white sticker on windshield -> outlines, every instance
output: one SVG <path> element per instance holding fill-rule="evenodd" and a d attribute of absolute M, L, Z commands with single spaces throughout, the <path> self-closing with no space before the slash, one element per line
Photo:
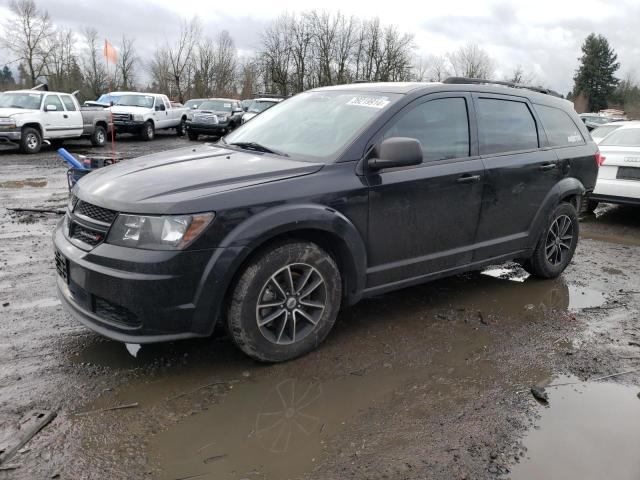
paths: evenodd
<path fill-rule="evenodd" d="M 229 103 L 224 103 L 224 108 L 231 108 L 231 104 Z"/>
<path fill-rule="evenodd" d="M 381 109 L 390 103 L 388 97 L 376 96 L 357 96 L 348 101 L 346 105 L 360 106 Z"/>

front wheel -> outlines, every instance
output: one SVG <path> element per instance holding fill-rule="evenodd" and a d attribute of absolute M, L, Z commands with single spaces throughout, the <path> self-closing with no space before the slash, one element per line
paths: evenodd
<path fill-rule="evenodd" d="M 142 140 L 147 141 L 153 140 L 155 136 L 155 130 L 154 125 L 151 121 L 147 121 L 143 126 L 140 135 Z"/>
<path fill-rule="evenodd" d="M 316 348 L 325 338 L 333 327 L 340 305 L 342 290 L 341 277 L 336 263 L 329 254 L 313 242 L 291 241 L 261 252 L 249 263 L 241 274 L 233 290 L 227 313 L 227 325 L 232 339 L 241 350 L 254 359 L 267 362 L 276 362 L 289 360 L 305 354 Z"/>
<path fill-rule="evenodd" d="M 28 154 L 34 154 L 39 152 L 41 148 L 42 142 L 42 137 L 39 131 L 33 128 L 27 127 L 22 130 L 20 142 L 20 152 Z"/>
<path fill-rule="evenodd" d="M 549 219 L 546 228 L 542 233 L 532 256 L 525 264 L 525 269 L 535 276 L 542 278 L 556 278 L 562 273 L 571 261 L 577 245 L 579 230 L 579 223 L 577 213 L 573 205 L 566 203 L 562 203 L 556 207 Z"/>

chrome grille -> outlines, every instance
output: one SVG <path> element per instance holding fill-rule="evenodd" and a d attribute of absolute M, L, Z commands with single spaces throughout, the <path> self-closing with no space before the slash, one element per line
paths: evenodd
<path fill-rule="evenodd" d="M 113 113 L 112 115 L 114 122 L 117 121 L 127 121 L 131 119 L 131 115 L 130 114 L 120 113 Z"/>

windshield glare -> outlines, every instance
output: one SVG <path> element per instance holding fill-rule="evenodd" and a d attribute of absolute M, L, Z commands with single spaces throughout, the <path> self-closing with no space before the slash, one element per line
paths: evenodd
<path fill-rule="evenodd" d="M 42 98 L 42 94 L 38 93 L 10 93 L 9 92 L 0 94 L 0 108 L 8 108 L 31 109 L 35 110 L 40 109 Z"/>
<path fill-rule="evenodd" d="M 600 145 L 603 146 L 612 146 L 635 147 L 640 146 L 640 127 L 636 128 L 618 129 L 606 137 Z"/>
<path fill-rule="evenodd" d="M 98 98 L 96 102 L 98 103 L 107 104 L 116 103 L 120 97 L 110 94 L 103 94 Z"/>
<path fill-rule="evenodd" d="M 277 104 L 279 102 L 265 101 L 258 101 L 254 100 L 251 104 L 248 109 L 248 112 L 255 113 L 260 113 Z"/>
<path fill-rule="evenodd" d="M 124 95 L 117 99 L 113 104 L 120 106 L 131 106 L 148 108 L 152 108 L 154 103 L 154 97 L 145 95 Z"/>
<path fill-rule="evenodd" d="M 329 161 L 345 148 L 356 135 L 395 100 L 401 96 L 397 94 L 332 91 L 318 91 L 299 94 L 270 108 L 225 137 L 225 143 L 244 142 L 254 142 L 270 149 L 303 159 Z"/>
<path fill-rule="evenodd" d="M 230 112 L 232 111 L 232 103 L 227 101 L 217 100 L 215 101 L 205 101 L 197 108 L 200 110 L 225 111 Z"/>

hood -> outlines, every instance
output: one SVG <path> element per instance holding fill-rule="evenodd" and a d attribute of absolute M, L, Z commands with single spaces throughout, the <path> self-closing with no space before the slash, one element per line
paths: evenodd
<path fill-rule="evenodd" d="M 30 114 L 39 112 L 39 110 L 31 109 L 9 108 L 0 108 L 0 117 L 8 117 L 12 115 L 21 114 Z"/>
<path fill-rule="evenodd" d="M 206 144 L 200 146 L 177 149 L 129 160 L 96 170 L 79 181 L 74 193 L 83 200 L 103 207 L 122 212 L 160 214 L 192 213 L 208 209 L 215 210 L 216 206 L 213 201 L 203 210 L 202 199 L 230 191 L 265 183 L 313 173 L 321 169 L 323 164 L 312 163 L 266 154 L 226 149 L 216 145 Z"/>
<path fill-rule="evenodd" d="M 133 106 L 116 106 L 118 105 L 110 107 L 112 113 L 116 113 L 139 114 L 144 114 L 152 111 L 152 108 L 141 107 Z"/>

